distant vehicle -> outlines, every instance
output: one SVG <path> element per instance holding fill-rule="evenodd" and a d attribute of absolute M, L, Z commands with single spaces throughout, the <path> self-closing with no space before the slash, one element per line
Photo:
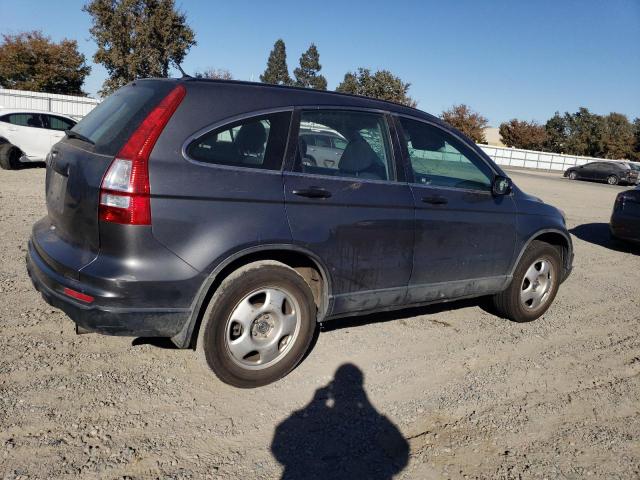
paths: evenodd
<path fill-rule="evenodd" d="M 347 140 L 340 135 L 328 132 L 300 131 L 300 137 L 301 149 L 307 148 L 302 162 L 310 166 L 320 166 L 328 168 L 338 168 L 338 164 L 347 145 Z"/>
<path fill-rule="evenodd" d="M 611 185 L 626 184 L 635 185 L 638 181 L 640 170 L 634 164 L 633 168 L 629 162 L 609 162 L 603 161 L 601 162 L 593 162 L 582 165 L 569 168 L 564 173 L 564 177 L 568 177 L 572 180 L 587 180 L 605 182 Z"/>
<path fill-rule="evenodd" d="M 610 221 L 610 231 L 613 238 L 640 244 L 640 187 L 634 188 L 636 189 L 623 191 L 617 195 Z"/>
<path fill-rule="evenodd" d="M 16 110 L 0 109 L 0 167 L 4 169 L 14 169 L 19 167 L 21 163 L 26 162 L 44 161 L 51 147 L 65 136 L 65 131 L 74 127 L 77 121 L 63 115 L 33 110 Z"/>
<path fill-rule="evenodd" d="M 573 247 L 562 212 L 521 191 L 473 141 L 427 113 L 394 103 L 332 92 L 242 82 L 186 78 L 136 80 L 105 99 L 52 148 L 45 181 L 47 215 L 34 225 L 27 255 L 28 273 L 46 301 L 70 315 L 80 332 L 171 338 L 176 347 L 197 347 L 206 363 L 224 382 L 241 387 L 253 387 L 273 382 L 290 372 L 305 356 L 320 321 L 464 298 L 492 296 L 496 312 L 517 322 L 532 321 L 545 313 L 572 269 Z M 348 139 L 335 167 L 304 164 L 301 135 L 330 131 L 331 148 L 340 151 L 338 138 Z"/>

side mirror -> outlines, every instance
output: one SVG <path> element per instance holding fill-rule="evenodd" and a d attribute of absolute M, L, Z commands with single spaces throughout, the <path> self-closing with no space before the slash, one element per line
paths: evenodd
<path fill-rule="evenodd" d="M 512 182 L 510 178 L 498 175 L 493 179 L 492 189 L 492 193 L 497 196 L 506 195 L 510 193 L 512 189 Z"/>

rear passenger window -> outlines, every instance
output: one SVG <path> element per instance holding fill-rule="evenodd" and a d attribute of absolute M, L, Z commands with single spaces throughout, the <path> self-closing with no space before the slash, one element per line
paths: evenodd
<path fill-rule="evenodd" d="M 323 110 L 301 112 L 296 171 L 341 177 L 354 177 L 375 180 L 390 180 L 394 179 L 387 125 L 385 118 L 382 114 L 355 111 Z M 320 148 L 310 148 L 305 139 L 314 135 L 315 146 Z"/>
<path fill-rule="evenodd" d="M 477 190 L 491 190 L 492 173 L 489 167 L 472 152 L 454 137 L 440 128 L 418 121 L 401 117 L 400 121 L 412 168 L 415 182 L 419 184 Z"/>
<path fill-rule="evenodd" d="M 63 118 L 49 115 L 47 116 L 48 120 L 48 125 L 49 129 L 63 131 L 71 129 L 75 124 L 68 120 Z"/>
<path fill-rule="evenodd" d="M 189 157 L 200 162 L 223 165 L 274 170 L 279 170 L 281 167 L 288 134 L 291 112 L 280 112 L 239 121 L 204 134 L 189 144 L 186 151 Z"/>

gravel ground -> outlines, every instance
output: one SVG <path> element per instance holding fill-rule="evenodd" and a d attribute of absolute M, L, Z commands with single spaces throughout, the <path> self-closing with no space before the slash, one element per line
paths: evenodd
<path fill-rule="evenodd" d="M 640 256 L 608 242 L 606 226 L 615 194 L 624 188 L 571 181 L 543 173 L 513 172 L 513 178 L 522 188 L 564 209 L 574 236 L 576 255 L 574 273 L 562 287 L 550 312 L 531 324 L 514 324 L 486 313 L 472 301 L 343 321 L 326 326 L 305 362 L 281 382 L 255 390 L 238 390 L 219 383 L 201 364 L 193 351 L 172 349 L 167 342 L 93 335 L 75 336 L 73 324 L 63 313 L 46 305 L 30 284 L 24 265 L 25 248 L 32 223 L 43 215 L 43 168 L 0 173 L 0 478 L 276 478 L 310 478 L 311 470 L 320 478 L 572 478 L 640 478 Z"/>

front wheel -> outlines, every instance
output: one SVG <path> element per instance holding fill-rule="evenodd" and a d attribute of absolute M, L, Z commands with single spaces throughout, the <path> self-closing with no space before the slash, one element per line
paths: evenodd
<path fill-rule="evenodd" d="M 577 173 L 575 171 L 571 171 L 569 174 L 569 178 L 572 180 L 576 180 L 577 178 Z"/>
<path fill-rule="evenodd" d="M 502 316 L 517 322 L 527 322 L 535 320 L 545 313 L 550 306 L 556 296 L 560 281 L 562 260 L 558 249 L 548 243 L 533 240 L 523 255 L 514 273 L 511 283 L 507 289 L 493 297 L 493 302 L 496 309 Z"/>
<path fill-rule="evenodd" d="M 614 175 L 610 175 L 607 179 L 607 183 L 610 185 L 616 185 L 620 182 L 619 181 L 618 177 Z"/>
<path fill-rule="evenodd" d="M 300 362 L 310 346 L 316 326 L 316 307 L 312 293 L 306 281 L 294 270 L 280 262 L 270 261 L 260 261 L 242 267 L 224 280 L 213 297 L 205 314 L 197 343 L 197 347 L 209 368 L 225 383 L 242 388 L 253 388 L 271 383 L 286 375 Z"/>

